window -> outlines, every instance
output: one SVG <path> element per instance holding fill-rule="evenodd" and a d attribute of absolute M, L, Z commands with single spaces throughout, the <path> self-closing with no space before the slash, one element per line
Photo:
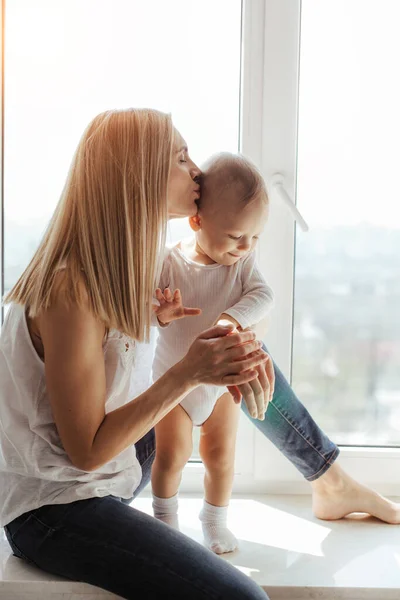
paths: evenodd
<path fill-rule="evenodd" d="M 394 175 L 399 156 L 395 140 L 399 130 L 397 68 L 398 41 L 395 32 L 399 8 L 396 0 L 381 2 L 267 0 L 248 4 L 252 7 L 252 34 L 245 49 L 251 58 L 253 86 L 247 92 L 248 104 L 254 108 L 248 116 L 247 130 L 252 132 L 244 145 L 261 166 L 269 187 L 272 201 L 269 226 L 260 246 L 262 268 L 276 294 L 276 305 L 266 338 L 267 344 L 277 362 L 317 421 L 337 443 L 341 444 L 341 463 L 351 474 L 385 494 L 395 494 L 400 481 L 398 462 L 400 456 L 398 414 L 399 383 L 398 322 L 394 309 L 397 295 L 394 266 L 399 258 L 399 229 L 396 223 Z M 255 480 L 271 492 L 304 492 L 309 488 L 296 471 L 278 452 L 257 433 L 255 443 Z M 334 326 L 344 317 L 345 300 L 349 284 L 358 299 L 364 299 L 352 328 L 358 332 L 346 340 Z M 296 201 L 310 228 L 310 233 L 295 230 L 293 221 L 275 186 L 278 173 L 289 197 Z M 340 252 L 335 251 L 337 229 L 342 231 L 344 243 Z M 380 272 L 378 282 L 367 281 L 366 269 Z M 310 282 L 319 298 L 310 303 Z M 333 406 L 319 398 L 319 393 L 329 394 Z M 344 359 L 338 364 L 338 337 Z M 347 378 L 350 361 L 357 366 Z M 326 286 L 326 280 L 334 274 L 336 278 Z M 348 411 L 345 423 L 339 413 Z M 355 236 L 345 237 L 351 227 Z M 348 387 L 345 394 L 339 388 Z"/>
<path fill-rule="evenodd" d="M 241 0 L 204 0 L 200 4 L 193 0 L 183 3 L 177 0 L 145 2 L 138 0 L 36 0 L 13 0 L 6 2 L 4 184 L 4 266 L 5 292 L 12 286 L 31 258 L 59 198 L 76 145 L 86 125 L 96 114 L 109 108 L 135 106 L 148 106 L 171 112 L 175 123 L 187 140 L 194 160 L 201 162 L 209 155 L 222 149 L 236 151 L 238 146 L 240 63 Z M 173 235 L 181 235 L 182 225 L 173 223 L 171 229 Z M 220 31 L 224 30 L 224 43 L 220 44 Z"/>
<path fill-rule="evenodd" d="M 305 0 L 302 4 L 301 27 L 298 168 L 298 206 L 307 217 L 312 230 L 306 235 L 297 235 L 296 245 L 293 383 L 303 400 L 324 428 L 339 444 L 400 446 L 400 270 L 400 226 L 395 175 L 400 161 L 398 140 L 400 136 L 400 80 L 398 71 L 400 6 L 397 0 L 378 2 L 355 0 Z"/>
<path fill-rule="evenodd" d="M 271 209 L 268 230 L 259 243 L 259 263 L 276 295 L 276 304 L 265 340 L 274 358 L 319 423 L 342 448 L 342 463 L 350 473 L 386 494 L 398 492 L 400 446 L 400 336 L 398 312 L 399 297 L 400 228 L 396 220 L 398 145 L 400 130 L 397 56 L 400 50 L 396 27 L 400 18 L 398 0 L 251 0 L 155 1 L 149 4 L 138 0 L 39 0 L 6 2 L 4 206 L 5 288 L 9 288 L 26 265 L 57 202 L 78 137 L 92 115 L 113 106 L 151 106 L 172 112 L 176 125 L 187 138 L 193 158 L 200 164 L 213 151 L 240 149 L 260 166 L 270 191 Z M 243 491 L 295 492 L 309 489 L 296 471 L 245 419 L 240 426 L 235 485 Z M 310 225 L 310 233 L 296 232 L 292 217 L 273 186 L 277 176 Z M 187 490 L 202 489 L 202 470 L 196 464 L 183 475 Z M 183 220 L 170 223 L 170 242 L 178 239 L 189 230 Z"/>
<path fill-rule="evenodd" d="M 38 0 L 6 0 L 4 183 L 4 293 L 9 290 L 26 267 L 38 244 L 60 196 L 74 150 L 86 125 L 99 112 L 113 107 L 148 106 L 172 113 L 173 121 L 187 141 L 192 158 L 200 165 L 210 154 L 223 150 L 236 152 L 239 145 L 241 28 L 242 0 L 189 0 L 183 3 L 178 0 L 145 2 L 139 0 Z M 169 242 L 176 241 L 191 232 L 186 219 L 170 221 Z M 198 448 L 199 431 L 196 427 L 194 459 L 199 460 Z"/>

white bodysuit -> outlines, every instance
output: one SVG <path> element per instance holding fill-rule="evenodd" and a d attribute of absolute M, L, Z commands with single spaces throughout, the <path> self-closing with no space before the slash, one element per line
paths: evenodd
<path fill-rule="evenodd" d="M 172 322 L 166 327 L 159 330 L 153 366 L 153 380 L 155 381 L 184 356 L 197 336 L 205 330 L 213 326 L 220 315 L 225 313 L 233 317 L 243 329 L 258 323 L 269 311 L 273 303 L 273 292 L 266 283 L 255 262 L 255 252 L 251 253 L 231 266 L 216 264 L 205 265 L 192 261 L 179 248 L 175 247 L 167 249 L 159 285 L 163 292 L 167 286 L 173 291 L 180 288 L 184 306 L 200 308 L 203 312 L 198 316 L 188 317 Z M 201 385 L 186 396 L 180 404 L 190 417 L 194 425 L 201 426 L 212 413 L 217 400 L 226 391 L 221 386 Z"/>

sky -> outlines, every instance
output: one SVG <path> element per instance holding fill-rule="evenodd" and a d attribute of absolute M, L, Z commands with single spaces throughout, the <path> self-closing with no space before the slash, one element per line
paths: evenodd
<path fill-rule="evenodd" d="M 6 28 L 5 151 L 5 218 L 25 222 L 46 223 L 58 201 L 74 150 L 86 125 L 97 113 L 109 108 L 133 106 L 149 106 L 171 112 L 176 125 L 186 139 L 193 158 L 200 163 L 209 155 L 220 150 L 236 151 L 238 147 L 241 0 L 150 0 L 15 0 L 7 3 Z M 399 193 L 397 177 L 400 154 L 400 78 L 398 64 L 400 53 L 400 0 L 303 0 L 301 31 L 298 172 L 298 205 L 310 226 L 356 225 L 361 222 L 396 228 L 400 226 Z"/>

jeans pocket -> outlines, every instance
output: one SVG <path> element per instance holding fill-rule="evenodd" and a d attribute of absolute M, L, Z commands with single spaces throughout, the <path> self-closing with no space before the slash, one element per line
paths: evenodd
<path fill-rule="evenodd" d="M 62 527 L 67 517 L 71 511 L 88 501 L 82 500 L 64 504 L 59 504 L 45 505 L 35 510 L 31 511 L 32 517 L 43 526 L 53 531 Z"/>
<path fill-rule="evenodd" d="M 78 502 L 55 505 L 45 505 L 37 509 L 32 510 L 17 518 L 5 527 L 5 531 L 7 539 L 15 556 L 22 558 L 32 564 L 36 564 L 34 558 L 37 554 L 42 543 L 50 536 L 64 525 L 66 517 Z"/>
<path fill-rule="evenodd" d="M 14 538 L 17 534 L 21 527 L 23 527 L 25 523 L 29 520 L 33 512 L 34 511 L 30 511 L 23 514 L 16 518 L 5 526 L 4 528 L 8 540 Z"/>
<path fill-rule="evenodd" d="M 29 525 L 32 519 L 32 510 L 15 519 L 10 523 L 4 527 L 5 534 L 13 553 L 16 557 L 24 559 L 32 563 L 23 553 L 18 546 L 16 542 L 17 536 L 18 538 L 20 534 L 24 535 L 24 530 L 26 525 L 30 526 Z"/>

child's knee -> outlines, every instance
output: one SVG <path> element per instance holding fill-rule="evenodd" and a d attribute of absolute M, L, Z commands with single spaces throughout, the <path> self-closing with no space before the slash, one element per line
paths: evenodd
<path fill-rule="evenodd" d="M 158 467 L 159 468 L 164 471 L 178 472 L 182 470 L 191 457 L 193 449 L 192 440 L 184 442 L 176 446 L 172 445 L 168 448 L 161 448 L 156 450 L 156 455 L 155 462 Z"/>
<path fill-rule="evenodd" d="M 234 448 L 230 448 L 223 446 L 216 445 L 203 451 L 202 458 L 207 468 L 223 473 L 229 471 L 233 469 L 234 463 L 234 454 L 235 456 Z"/>

